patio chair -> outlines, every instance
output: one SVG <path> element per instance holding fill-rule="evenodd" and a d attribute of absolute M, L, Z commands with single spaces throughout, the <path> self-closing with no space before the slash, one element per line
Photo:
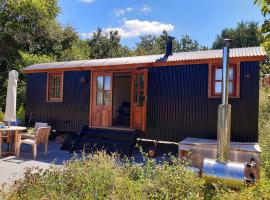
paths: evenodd
<path fill-rule="evenodd" d="M 37 145 L 39 144 L 43 144 L 45 148 L 45 155 L 49 154 L 48 153 L 48 140 L 51 129 L 51 127 L 49 126 L 45 127 L 42 127 L 37 129 L 36 135 L 30 138 L 23 139 L 19 136 L 17 148 L 17 157 L 21 156 L 20 155 L 20 150 L 21 144 L 27 144 L 32 146 L 32 151 L 34 161 L 36 159 L 37 149 Z"/>
<path fill-rule="evenodd" d="M 33 139 L 35 136 L 38 129 L 39 128 L 43 127 L 47 127 L 48 125 L 48 123 L 38 122 L 36 122 L 35 125 L 34 130 L 30 132 L 21 134 L 21 138 L 24 139 Z"/>

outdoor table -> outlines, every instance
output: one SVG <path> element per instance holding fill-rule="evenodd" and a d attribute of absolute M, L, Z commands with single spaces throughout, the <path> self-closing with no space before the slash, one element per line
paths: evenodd
<path fill-rule="evenodd" d="M 7 131 L 9 135 L 13 130 L 14 134 L 14 149 L 16 151 L 12 153 L 16 155 L 17 155 L 18 137 L 19 139 L 18 135 L 20 132 L 21 131 L 26 130 L 26 127 L 16 126 L 9 126 L 11 127 L 5 126 L 4 128 L 0 128 L 0 157 L 2 157 L 2 136 L 3 132 Z"/>

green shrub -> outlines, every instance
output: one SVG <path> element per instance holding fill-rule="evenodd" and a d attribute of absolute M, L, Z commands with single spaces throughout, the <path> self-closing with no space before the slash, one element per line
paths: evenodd
<path fill-rule="evenodd" d="M 268 95 L 270 95 L 270 93 L 269 88 L 262 88 L 260 92 L 260 105 L 259 124 L 259 142 L 262 149 L 262 163 L 263 169 L 265 170 L 265 174 L 269 179 L 270 177 L 270 100 L 268 99 Z"/>
<path fill-rule="evenodd" d="M 21 105 L 17 111 L 17 119 L 19 119 L 23 125 L 25 122 L 25 109 L 23 105 Z"/>
<path fill-rule="evenodd" d="M 132 163 L 128 160 L 120 162 L 119 157 L 115 155 L 111 156 L 99 151 L 98 153 L 85 157 L 67 162 L 62 167 L 54 166 L 50 169 L 44 171 L 36 168 L 31 170 L 29 169 L 25 174 L 25 178 L 18 181 L 12 186 L 10 192 L 1 194 L 4 199 L 93 199 L 201 199 L 203 182 L 184 166 L 178 164 L 177 160 L 170 163 L 157 164 L 153 159 L 146 159 L 145 164 L 141 165 Z"/>
<path fill-rule="evenodd" d="M 1 108 L 0 109 L 0 122 L 3 122 L 4 120 L 4 114 Z"/>

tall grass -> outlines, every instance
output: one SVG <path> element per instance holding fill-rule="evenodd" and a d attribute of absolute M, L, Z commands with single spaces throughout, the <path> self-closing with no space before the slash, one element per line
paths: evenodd
<path fill-rule="evenodd" d="M 162 164 L 157 164 L 154 160 L 146 158 L 145 165 L 134 164 L 130 160 L 122 161 L 116 155 L 110 156 L 101 151 L 96 154 L 67 162 L 64 166 L 60 167 L 55 166 L 48 170 L 44 171 L 39 169 L 29 170 L 25 173 L 25 178 L 18 181 L 13 185 L 10 192 L 6 193 L 2 193 L 3 199 L 30 199 L 28 200 L 38 199 L 114 199 L 201 199 L 203 181 L 197 177 L 194 173 L 190 171 L 183 165 L 179 165 L 177 159 L 173 159 L 171 163 L 165 162 Z"/>
<path fill-rule="evenodd" d="M 259 123 L 259 142 L 262 149 L 262 163 L 265 173 L 266 177 L 270 178 L 270 100 L 268 97 L 269 94 L 270 96 L 270 89 L 268 88 L 262 88 L 260 92 L 260 104 Z"/>

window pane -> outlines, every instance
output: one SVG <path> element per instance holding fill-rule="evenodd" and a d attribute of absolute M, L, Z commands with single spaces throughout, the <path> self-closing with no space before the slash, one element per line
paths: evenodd
<path fill-rule="evenodd" d="M 105 76 L 104 90 L 110 90 L 111 88 L 111 76 Z"/>
<path fill-rule="evenodd" d="M 54 86 L 54 77 L 52 76 L 50 76 L 50 86 Z"/>
<path fill-rule="evenodd" d="M 55 96 L 55 88 L 51 88 L 50 95 L 49 97 L 52 98 L 56 97 Z"/>
<path fill-rule="evenodd" d="M 230 67 L 229 72 L 229 80 L 233 80 L 233 75 L 234 77 L 233 72 L 234 72 L 232 67 L 231 69 Z"/>
<path fill-rule="evenodd" d="M 222 80 L 222 69 L 221 68 L 217 68 L 215 71 L 215 80 Z"/>
<path fill-rule="evenodd" d="M 108 91 L 104 91 L 104 105 L 110 105 L 111 103 L 111 92 L 109 89 Z"/>
<path fill-rule="evenodd" d="M 138 79 L 139 83 L 139 89 L 143 89 L 144 87 L 144 75 L 143 74 L 139 74 L 138 76 L 139 80 Z"/>
<path fill-rule="evenodd" d="M 228 86 L 228 90 L 229 94 L 232 94 L 233 92 L 233 82 L 230 81 Z"/>
<path fill-rule="evenodd" d="M 97 90 L 102 90 L 103 88 L 103 76 L 97 76 L 96 82 L 97 86 Z"/>
<path fill-rule="evenodd" d="M 55 96 L 56 98 L 60 98 L 60 87 L 56 87 L 55 92 Z"/>
<path fill-rule="evenodd" d="M 138 93 L 137 95 L 138 89 L 138 81 L 137 77 L 138 77 L 137 75 L 134 81 L 134 103 L 136 104 L 138 101 Z"/>
<path fill-rule="evenodd" d="M 222 89 L 222 82 L 215 82 L 215 93 L 217 94 L 221 93 Z"/>
<path fill-rule="evenodd" d="M 61 78 L 58 76 L 56 78 L 56 86 L 60 87 Z"/>
<path fill-rule="evenodd" d="M 103 94 L 102 89 L 101 91 L 97 91 L 96 102 L 97 105 L 103 105 Z"/>
<path fill-rule="evenodd" d="M 143 106 L 144 96 L 144 92 L 141 90 L 140 89 L 138 96 L 138 104 L 139 106 Z"/>

